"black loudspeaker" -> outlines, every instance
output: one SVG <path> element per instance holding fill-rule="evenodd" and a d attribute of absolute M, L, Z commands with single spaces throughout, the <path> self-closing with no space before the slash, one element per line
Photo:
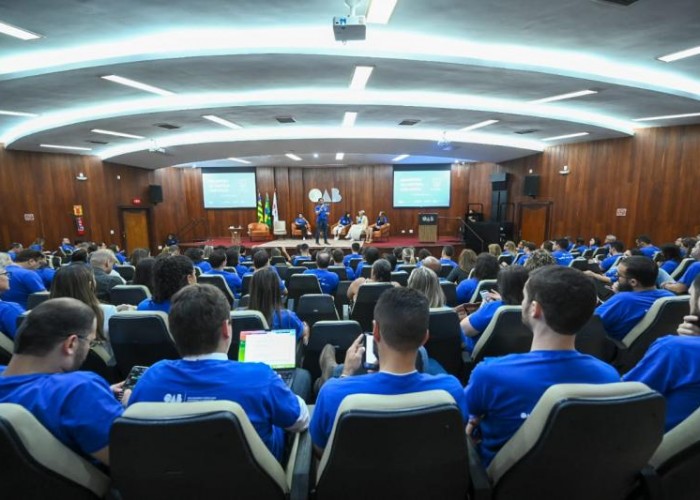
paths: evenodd
<path fill-rule="evenodd" d="M 149 202 L 154 205 L 163 202 L 163 193 L 161 185 L 149 185 L 148 195 L 149 197 Z"/>
<path fill-rule="evenodd" d="M 539 195 L 540 179 L 540 175 L 526 175 L 524 181 L 524 190 L 523 195 L 528 196 L 535 197 Z"/>
<path fill-rule="evenodd" d="M 474 222 L 468 221 L 463 236 L 466 247 L 471 249 L 478 253 L 488 251 L 487 245 L 494 243 L 498 244 L 500 239 L 500 227 L 498 223 L 494 222 Z"/>
<path fill-rule="evenodd" d="M 508 189 L 507 184 L 509 175 L 504 172 L 499 173 L 495 173 L 491 175 L 492 189 L 494 191 L 504 191 Z"/>

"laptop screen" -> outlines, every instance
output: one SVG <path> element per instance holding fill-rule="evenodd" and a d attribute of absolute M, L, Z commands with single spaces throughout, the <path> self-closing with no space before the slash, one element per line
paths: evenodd
<path fill-rule="evenodd" d="M 290 369 L 295 367 L 296 359 L 296 332 L 293 330 L 273 330 L 269 332 L 262 330 L 255 331 L 242 331 L 240 335 L 239 352 L 238 360 L 241 362 L 262 362 L 274 369 Z"/>

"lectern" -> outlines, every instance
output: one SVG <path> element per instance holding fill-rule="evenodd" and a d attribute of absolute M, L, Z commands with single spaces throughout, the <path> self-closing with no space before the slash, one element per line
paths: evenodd
<path fill-rule="evenodd" d="M 419 242 L 424 243 L 435 243 L 438 239 L 438 214 L 434 213 L 422 213 L 418 215 L 419 237 Z"/>

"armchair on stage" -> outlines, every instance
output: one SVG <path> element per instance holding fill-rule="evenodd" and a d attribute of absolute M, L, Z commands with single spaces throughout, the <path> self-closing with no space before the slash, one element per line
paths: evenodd
<path fill-rule="evenodd" d="M 383 240 L 387 239 L 390 235 L 390 222 L 382 225 L 379 229 L 374 229 L 372 232 L 372 240 Z"/>
<path fill-rule="evenodd" d="M 339 238 L 343 238 L 348 235 L 347 234 L 351 225 L 343 226 L 339 233 Z M 333 224 L 330 231 L 330 235 L 335 236 L 336 232 L 336 228 L 341 225 L 337 223 L 336 223 L 334 224 Z"/>
<path fill-rule="evenodd" d="M 250 241 L 266 241 L 271 239 L 270 230 L 266 224 L 257 222 L 253 222 L 248 225 L 248 234 L 250 238 Z"/>
<path fill-rule="evenodd" d="M 305 235 L 302 230 L 297 227 L 297 225 L 292 222 L 291 231 L 292 238 L 296 237 L 301 238 L 306 236 L 310 237 L 313 233 L 310 225 L 309 224 L 307 231 L 308 229 L 309 233 Z"/>

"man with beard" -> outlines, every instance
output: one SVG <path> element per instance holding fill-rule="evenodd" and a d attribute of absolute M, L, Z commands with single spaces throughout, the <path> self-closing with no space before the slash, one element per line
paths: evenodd
<path fill-rule="evenodd" d="M 7 367 L 0 367 L 0 403 L 12 403 L 21 405 L 34 415 L 37 420 L 63 444 L 87 458 L 94 458 L 107 465 L 109 461 L 108 445 L 110 428 L 114 420 L 122 414 L 123 408 L 115 396 L 121 389 L 122 383 L 110 388 L 102 377 L 91 372 L 77 371 L 83 363 L 96 336 L 96 316 L 89 306 L 73 298 L 58 298 L 46 301 L 33 309 L 17 331 L 13 356 Z"/>
<path fill-rule="evenodd" d="M 658 271 L 657 265 L 649 258 L 642 256 L 630 256 L 620 263 L 617 268 L 618 280 L 615 286 L 617 293 L 604 303 L 597 307 L 595 313 L 601 320 L 608 335 L 618 340 L 622 339 L 644 316 L 656 300 L 664 297 L 673 296 L 672 292 L 656 289 L 656 282 Z"/>
<path fill-rule="evenodd" d="M 596 293 L 593 281 L 574 268 L 559 266 L 545 266 L 532 272 L 525 286 L 522 307 L 523 322 L 533 331 L 531 352 L 484 359 L 473 371 L 465 391 L 469 415 L 468 434 L 474 438 L 481 437 L 477 447 L 486 468 L 495 455 L 519 428 L 547 389 L 553 385 L 566 383 L 589 384 L 600 384 L 620 382 L 619 375 L 613 367 L 589 355 L 582 354 L 575 350 L 575 333 L 591 318 L 596 302 Z"/>

